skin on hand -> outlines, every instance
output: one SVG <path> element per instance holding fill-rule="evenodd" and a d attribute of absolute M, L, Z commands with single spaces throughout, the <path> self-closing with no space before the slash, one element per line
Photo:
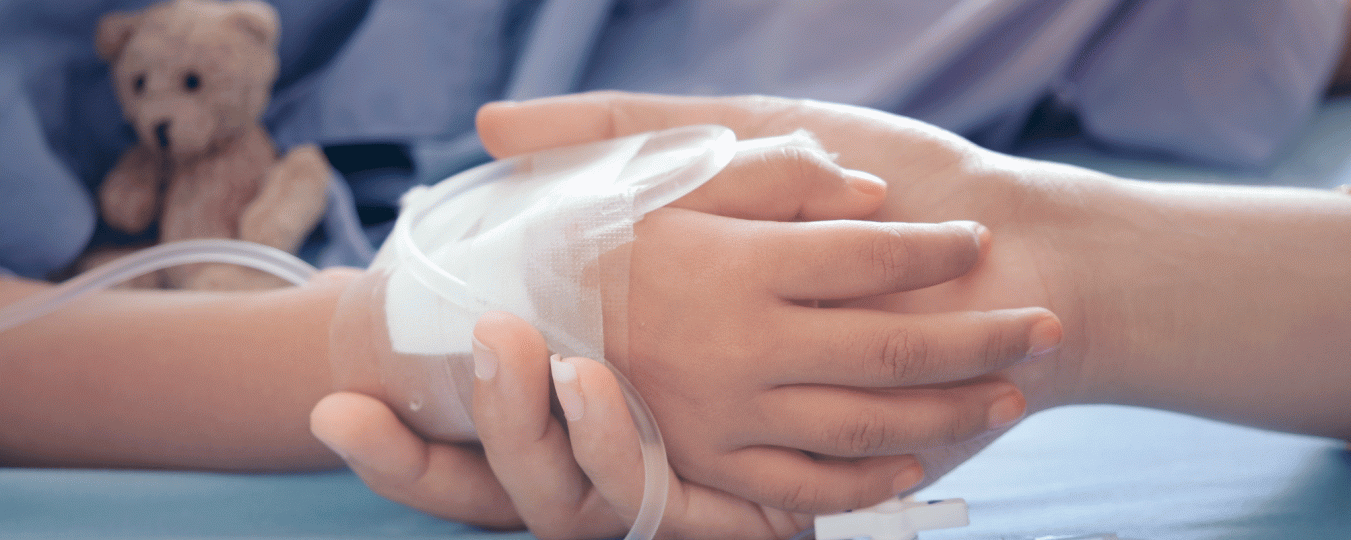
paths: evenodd
<path fill-rule="evenodd" d="M 1300 191 L 1167 187 L 1123 181 L 1074 167 L 1018 159 L 987 152 L 949 133 L 912 120 L 854 107 L 757 97 L 713 99 L 599 93 L 485 107 L 479 116 L 481 138 L 498 157 L 685 124 L 716 123 L 732 127 L 741 138 L 778 135 L 806 127 L 845 168 L 875 172 L 888 182 L 885 202 L 871 217 L 878 220 L 938 223 L 976 218 L 989 227 L 994 238 L 979 262 L 960 278 L 912 291 L 817 303 L 831 307 L 872 308 L 910 316 L 1033 305 L 1053 308 L 1066 322 L 1063 345 L 1035 362 L 1022 362 L 997 372 L 1026 393 L 1028 411 L 1074 402 L 1116 402 L 1149 405 L 1302 432 L 1348 435 L 1344 405 L 1309 408 L 1308 395 L 1325 396 L 1320 403 L 1347 404 L 1343 375 L 1321 376 L 1313 382 L 1269 359 L 1292 355 L 1316 361 L 1323 375 L 1346 372 L 1347 362 L 1329 351 L 1350 350 L 1345 334 L 1327 326 L 1349 318 L 1351 295 L 1345 275 L 1345 244 L 1350 202 L 1332 195 Z M 996 429 L 959 443 L 918 453 L 930 480 L 968 458 L 1001 431 Z M 650 372 L 645 396 L 664 387 L 655 380 L 698 367 L 699 356 L 673 342 L 668 355 L 697 365 Z M 624 474 L 616 460 L 592 460 L 590 447 L 574 447 L 574 457 L 592 477 Z M 756 214 L 762 206 L 751 204 L 726 213 L 745 218 L 793 220 L 811 213 L 781 209 Z M 722 262 L 737 245 L 733 234 L 705 245 L 651 244 L 665 249 L 712 250 Z M 689 216 L 665 209 L 639 231 L 650 239 Z M 675 447 L 671 459 L 688 484 L 710 460 L 680 463 L 681 451 L 698 457 L 697 449 Z M 650 366 L 664 365 L 640 356 L 655 350 L 638 329 L 624 349 Z M 1057 324 L 1032 328 L 1029 343 L 1056 343 L 1063 329 Z M 766 183 L 726 184 L 730 198 L 763 196 Z M 1017 418 L 1022 408 L 991 407 L 985 414 L 992 426 Z M 615 508 L 637 506 L 637 494 L 619 489 L 604 491 Z M 736 366 L 712 365 L 699 382 L 717 387 Z M 684 406 L 718 401 L 655 393 L 647 400 Z M 1293 261 L 1274 273 L 1269 255 L 1272 245 L 1282 245 Z M 691 276 L 750 271 L 742 268 L 685 267 Z M 684 439 L 719 453 L 722 434 Z M 677 260 L 635 256 L 635 261 L 660 264 Z M 695 210 L 710 210 L 706 203 L 691 197 Z M 910 432 L 895 440 L 923 440 Z M 1279 391 L 1294 385 L 1311 393 Z M 958 386 L 984 382 L 979 376 Z M 718 228 L 709 216 L 702 226 Z M 586 368 L 575 366 L 580 382 Z M 695 234 L 675 239 L 691 243 Z M 720 342 L 704 338 L 696 346 Z"/>
<path fill-rule="evenodd" d="M 478 118 L 483 141 L 493 155 L 511 155 L 540 147 L 696 123 L 729 125 L 742 138 L 809 129 L 843 167 L 875 173 L 888 182 L 887 200 L 873 219 L 930 223 L 972 218 L 991 228 L 995 240 L 983 263 L 960 279 L 922 290 L 852 301 L 849 305 L 915 313 L 1036 305 L 1050 308 L 1066 322 L 1063 347 L 1043 360 L 1021 364 L 1005 372 L 1027 395 L 1031 412 L 1066 403 L 1107 402 L 1156 407 L 1279 430 L 1339 437 L 1351 436 L 1345 383 L 1351 373 L 1343 351 L 1351 350 L 1351 334 L 1343 330 L 1351 315 L 1351 280 L 1344 279 L 1351 262 L 1351 201 L 1339 194 L 1312 190 L 1209 185 L 1195 186 L 1127 181 L 1075 167 L 992 153 L 932 125 L 872 110 L 834 104 L 763 97 L 691 98 L 600 92 L 484 107 Z M 942 458 L 955 464 L 976 448 L 961 448 Z M 924 460 L 932 477 L 943 469 L 932 455 Z M 531 117 L 529 133 L 512 127 Z M 1291 358 L 1309 369 L 1288 369 Z"/>
<path fill-rule="evenodd" d="M 489 528 L 529 527 L 536 536 L 544 539 L 617 537 L 624 534 L 638 510 L 643 486 L 643 471 L 635 429 L 612 375 L 599 364 L 585 359 L 567 359 L 568 366 L 576 366 L 573 377 L 552 377 L 548 350 L 541 335 L 526 322 L 510 314 L 495 311 L 484 316 L 475 329 L 475 361 L 478 366 L 474 406 L 475 423 L 481 427 L 482 448 L 426 441 L 403 424 L 383 402 L 362 394 L 343 392 L 331 394 L 318 403 L 310 416 L 314 435 L 337 452 L 377 494 L 441 517 Z M 663 538 L 784 538 L 808 526 L 810 518 L 756 505 L 698 485 L 683 483 L 672 474 L 668 502 L 660 531 Z M 567 426 L 550 411 L 550 387 L 555 385 L 564 404 Z"/>
<path fill-rule="evenodd" d="M 321 399 L 311 411 L 309 424 L 312 434 L 336 453 L 375 493 L 442 518 L 489 528 L 520 528 L 523 524 L 499 480 L 490 469 L 482 451 L 472 446 L 427 441 L 409 429 L 383 401 L 367 395 L 351 392 L 336 392 Z"/>
<path fill-rule="evenodd" d="M 653 244 L 669 251 L 643 256 L 643 232 L 660 231 L 660 211 L 639 225 L 630 295 L 630 320 L 640 326 L 647 317 L 652 331 L 628 327 L 627 355 L 607 349 L 653 407 L 664 430 L 679 430 L 667 440 L 678 473 L 765 502 L 805 509 L 828 508 L 827 501 L 774 500 L 772 493 L 753 493 L 732 456 L 738 447 L 750 450 L 755 439 L 733 437 L 741 428 L 788 430 L 754 395 L 794 395 L 820 412 L 828 395 L 854 415 L 831 433 L 815 433 L 816 441 L 793 441 L 799 449 L 827 450 L 822 441 L 833 440 L 827 455 L 907 453 L 936 445 L 955 450 L 920 454 L 933 479 L 993 439 L 990 426 L 1006 427 L 1022 416 L 1027 404 L 1019 389 L 997 377 L 975 377 L 1021 361 L 1033 353 L 1046 356 L 1063 337 L 1059 321 L 1044 309 L 1014 310 L 1023 306 L 1050 306 L 1040 287 L 973 298 L 973 293 L 896 308 L 887 301 L 944 287 L 971 287 L 971 273 L 986 273 L 1012 250 L 1000 240 L 977 245 L 987 250 L 981 261 L 934 263 L 932 282 L 916 276 L 908 286 L 892 280 L 889 289 L 762 291 L 759 303 L 748 302 L 744 284 L 765 282 L 764 277 L 798 271 L 797 279 L 809 286 L 847 279 L 824 263 L 815 275 L 783 261 L 814 255 L 841 267 L 842 254 L 784 240 L 756 245 L 734 235 L 714 236 L 704 245 L 687 245 L 703 235 L 674 233 Z M 975 203 L 991 208 L 1014 190 L 1000 170 L 976 168 L 984 152 L 961 138 L 920 122 L 851 107 L 759 97 L 702 99 L 601 92 L 520 103 L 491 104 L 479 111 L 479 130 L 486 147 L 497 157 L 687 124 L 714 123 L 731 127 L 741 139 L 780 135 L 807 128 L 844 169 L 884 173 L 889 181 L 883 206 L 867 217 L 892 219 L 896 208 L 936 207 L 955 215 L 982 215 L 953 208 L 971 202 L 971 192 L 990 194 Z M 812 394 L 790 381 L 764 381 L 768 369 L 753 369 L 769 359 L 793 365 L 792 355 L 824 367 L 813 373 L 879 373 L 878 366 L 891 365 L 893 373 L 921 365 L 952 365 L 939 359 L 964 358 L 950 371 L 923 378 L 911 369 L 908 384 L 950 383 L 974 376 L 963 385 L 880 392 L 874 384 L 866 397 Z M 797 314 L 797 327 L 785 325 L 765 303 L 773 301 L 786 318 L 788 309 L 812 305 L 867 308 L 872 301 L 893 313 L 848 312 L 892 319 L 890 325 L 835 321 L 823 327 Z M 759 212 L 737 217 L 787 221 L 803 217 L 789 210 L 763 210 L 768 181 L 746 183 L 733 199 L 750 200 Z M 888 251 L 901 258 L 880 262 L 897 270 L 915 270 L 942 259 L 944 250 L 931 243 L 929 252 L 909 246 Z M 1064 381 L 1049 382 L 1047 375 L 1070 379 L 1078 371 L 1041 361 L 1018 364 L 1036 373 L 1033 391 L 1071 386 Z M 963 331 L 931 336 L 902 330 L 929 316 L 963 323 Z M 666 306 L 691 304 L 690 297 L 719 308 L 686 315 Z M 1015 264 L 1019 279 L 998 284 L 1039 282 L 1038 269 Z M 936 212 L 911 214 L 894 221 L 948 222 Z M 903 417 L 896 402 L 907 398 L 923 418 Z M 834 335 L 837 340 L 803 347 L 803 336 Z M 710 407 L 750 402 L 752 414 Z M 743 232 L 772 224 L 738 224 L 724 229 Z M 853 283 L 877 282 L 878 274 L 858 273 Z M 874 363 L 869 370 L 842 358 Z M 700 260 L 717 260 L 719 264 L 698 269 Z M 688 268 L 675 267 L 678 260 L 695 261 Z M 725 433 L 707 427 L 729 424 Z M 625 357 L 642 358 L 629 365 Z"/>
<path fill-rule="evenodd" d="M 496 365 L 478 372 L 491 375 L 476 382 L 475 419 L 489 461 L 533 533 L 542 538 L 592 538 L 622 536 L 638 512 L 644 481 L 637 434 L 613 374 L 595 361 L 579 358 L 550 361 L 543 337 L 520 318 L 499 311 L 483 316 L 476 328 L 475 362 Z M 658 536 L 662 538 L 784 538 L 802 529 L 810 522 L 810 516 L 760 506 L 713 489 L 683 481 L 667 470 L 670 482 L 668 501 Z M 549 387 L 556 390 L 565 420 L 550 414 Z"/>
<path fill-rule="evenodd" d="M 833 356 L 795 358 L 803 380 L 766 379 L 784 370 L 755 370 L 756 356 L 707 355 L 701 371 L 681 368 L 688 354 L 670 354 L 664 367 L 702 378 L 711 369 L 719 380 L 735 378 L 719 367 L 720 359 L 755 375 L 697 398 L 732 410 L 763 394 L 753 405 L 757 414 L 783 420 L 808 409 L 822 426 L 846 426 L 840 431 L 805 434 L 796 423 L 781 421 L 756 434 L 716 417 L 717 431 L 699 430 L 696 423 L 660 420 L 669 440 L 687 440 L 685 463 L 711 457 L 708 465 L 687 465 L 722 487 L 688 483 L 683 487 L 718 494 L 698 506 L 700 515 L 751 508 L 829 511 L 864 506 L 913 487 L 925 474 L 904 451 L 940 441 L 964 440 L 1021 416 L 1024 404 L 1016 388 L 994 377 L 910 391 L 880 389 L 886 384 L 948 382 L 984 372 L 1024 358 L 1032 347 L 1029 326 L 1052 317 L 1042 309 L 990 314 L 956 314 L 926 322 L 858 311 L 819 310 L 839 317 L 809 318 L 808 298 L 834 299 L 928 285 L 965 273 L 979 260 L 986 230 L 972 223 L 911 225 L 852 222 L 793 223 L 789 220 L 863 217 L 878 210 L 886 189 L 875 176 L 842 168 L 817 149 L 791 148 L 759 149 L 738 155 L 722 174 L 673 205 L 684 208 L 658 211 L 641 223 L 633 261 L 676 266 L 634 269 L 655 279 L 679 268 L 696 269 L 710 261 L 735 262 L 725 274 L 633 283 L 635 294 L 650 300 L 632 307 L 657 313 L 668 298 L 707 312 L 706 325 L 739 318 L 738 326 L 769 319 L 785 326 L 739 337 L 725 327 L 722 335 L 743 341 L 769 330 L 791 335 L 820 322 L 831 322 L 833 340 L 815 343 L 815 350 L 842 349 L 860 334 L 844 327 L 868 322 L 876 335 L 867 344 L 878 363 L 917 368 L 904 375 L 883 365 L 866 374 L 841 377 Z M 586 537 L 622 531 L 638 506 L 641 492 L 630 489 L 588 490 L 599 474 L 631 479 L 642 472 L 623 461 L 561 451 L 567 441 L 543 410 L 526 410 L 501 419 L 476 419 L 487 455 L 521 519 L 535 532 L 551 537 Z M 384 469 L 420 471 L 420 475 L 386 475 L 367 465 L 353 465 L 374 489 L 390 497 L 443 516 L 475 516 L 461 497 L 437 493 L 422 476 L 432 476 L 424 456 L 448 450 L 388 453 L 406 464 Z M 924 328 L 903 337 L 931 339 L 934 352 L 923 365 L 903 362 L 911 347 L 889 347 L 890 327 L 902 324 Z M 357 455 L 355 438 L 330 436 L 319 414 L 314 432 L 345 456 Z M 371 431 L 404 429 L 391 414 L 362 416 Z M 877 412 L 899 406 L 916 410 L 912 416 L 859 416 L 858 404 Z M 801 518 L 767 521 L 779 537 L 799 530 Z M 511 516 L 478 517 L 470 522 L 494 525 L 509 524 Z M 632 328 L 643 348 L 652 336 L 639 325 Z M 548 387 L 536 388 L 510 403 L 526 403 Z M 505 384 L 508 389 L 548 380 L 539 377 Z M 823 398 L 841 403 L 826 410 L 812 406 Z M 583 462 L 587 475 L 558 473 L 574 469 Z M 518 336 L 496 348 L 515 346 L 525 338 Z M 725 303 L 738 304 L 732 313 L 719 313 Z M 718 212 L 735 218 L 706 215 L 689 209 Z M 496 368 L 478 371 L 510 379 Z M 685 324 L 686 332 L 698 335 L 703 329 Z M 502 403 L 475 412 L 509 409 Z M 989 339 L 964 340 L 972 334 L 989 335 Z M 975 361 L 948 362 L 971 355 Z M 855 393 L 837 385 L 859 386 Z M 780 221 L 762 223 L 737 218 Z M 547 357 L 539 350 L 526 356 Z"/>
<path fill-rule="evenodd" d="M 648 402 L 664 432 L 671 461 L 681 477 L 779 508 L 820 513 L 866 506 L 912 488 L 909 472 L 890 468 L 877 459 L 964 442 L 1021 417 L 1024 401 L 1017 388 L 999 377 L 986 377 L 1055 344 L 1035 328 L 1041 323 L 1054 326 L 1049 339 L 1059 340 L 1058 321 L 1043 309 L 913 314 L 849 308 L 817 308 L 815 304 L 928 287 L 963 275 L 974 265 L 980 251 L 979 228 L 968 222 L 921 224 L 838 221 L 799 223 L 739 220 L 679 209 L 663 209 L 650 214 L 636 227 L 628 311 L 629 352 L 610 355 Z"/>
<path fill-rule="evenodd" d="M 937 223 L 977 217 L 995 237 L 978 264 L 957 279 L 911 291 L 797 305 L 879 309 L 910 316 L 1034 305 L 1051 307 L 1065 319 L 1064 345 L 1037 361 L 1018 363 L 997 372 L 1026 393 L 1028 411 L 1074 402 L 1118 402 L 1154 406 L 1293 431 L 1347 436 L 1345 386 L 1347 363 L 1333 351 L 1351 350 L 1347 334 L 1333 327 L 1351 317 L 1351 292 L 1343 270 L 1351 265 L 1343 251 L 1328 248 L 1346 245 L 1351 202 L 1335 195 L 1307 191 L 1153 185 L 1123 181 L 1081 169 L 993 154 L 932 126 L 874 111 L 820 103 L 760 98 L 702 99 L 602 93 L 486 107 L 479 117 L 484 144 L 498 157 L 690 123 L 719 123 L 734 128 L 742 138 L 782 134 L 806 127 L 848 168 L 875 172 L 888 181 L 886 200 L 873 219 Z M 963 461 L 998 434 L 998 428 L 952 445 L 918 453 L 931 480 Z M 723 262 L 737 246 L 735 233 L 705 245 L 653 242 L 662 249 L 711 251 Z M 1059 341 L 1060 325 L 1033 325 L 1028 334 L 1029 352 L 1049 352 L 1036 344 Z M 640 233 L 650 238 L 686 218 L 678 210 L 663 210 Z M 1304 357 L 1315 363 L 1320 375 L 1315 382 L 1271 358 Z M 676 447 L 671 458 L 687 483 L 711 460 L 680 463 L 680 453 L 697 451 Z M 642 342 L 641 327 L 623 349 L 652 366 L 664 365 L 639 355 L 661 350 Z M 757 273 L 743 264 L 741 268 L 684 267 L 689 276 Z M 597 478 L 605 465 L 586 457 L 592 451 L 574 446 L 574 459 Z M 606 490 L 613 508 L 636 507 L 636 494 L 622 490 Z M 667 387 L 655 380 L 691 367 L 671 362 L 672 370 L 651 372 L 645 395 Z M 803 211 L 754 213 L 760 207 L 749 204 L 747 218 L 793 220 Z M 729 378 L 722 364 L 700 381 L 711 388 Z M 1269 256 L 1272 245 L 1281 245 L 1290 263 L 1274 267 Z M 693 442 L 721 453 L 719 433 Z M 989 407 L 986 419 L 1018 418 L 1002 407 Z M 683 397 L 657 394 L 648 400 L 680 404 Z M 763 195 L 762 184 L 750 181 L 744 196 Z M 699 358 L 678 346 L 666 358 Z M 908 432 L 882 445 L 924 439 Z M 942 390 L 983 383 L 978 376 Z M 758 353 L 723 347 L 746 359 Z M 675 258 L 635 257 L 674 265 Z M 780 265 L 761 278 L 789 272 Z M 1310 408 L 1310 397 L 1327 406 Z M 585 367 L 574 365 L 581 382 Z M 704 227 L 719 228 L 711 216 Z M 532 128 L 515 134 L 512 125 Z M 675 239 L 693 243 L 695 234 Z"/>

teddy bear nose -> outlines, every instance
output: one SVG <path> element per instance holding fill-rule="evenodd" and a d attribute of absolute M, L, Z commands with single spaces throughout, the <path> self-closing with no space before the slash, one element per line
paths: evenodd
<path fill-rule="evenodd" d="M 169 121 L 163 121 L 155 125 L 154 132 L 159 148 L 167 148 L 170 146 L 170 142 L 168 134 L 169 125 Z"/>

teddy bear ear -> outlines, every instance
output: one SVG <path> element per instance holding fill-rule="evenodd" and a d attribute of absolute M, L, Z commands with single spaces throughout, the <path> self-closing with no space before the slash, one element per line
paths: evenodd
<path fill-rule="evenodd" d="M 101 18 L 98 24 L 95 40 L 95 49 L 99 56 L 106 61 L 113 61 L 118 57 L 126 44 L 131 38 L 142 17 L 142 13 L 128 12 L 112 12 Z"/>
<path fill-rule="evenodd" d="M 264 2 L 253 0 L 237 0 L 229 4 L 232 11 L 228 17 L 228 21 L 242 29 L 249 35 L 257 40 L 259 44 L 270 48 L 276 45 L 280 26 L 278 13 L 272 6 Z"/>

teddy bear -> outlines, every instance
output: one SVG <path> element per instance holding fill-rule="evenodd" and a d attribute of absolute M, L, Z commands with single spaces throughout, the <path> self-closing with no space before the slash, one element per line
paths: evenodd
<path fill-rule="evenodd" d="M 98 55 L 110 63 L 111 78 L 125 117 L 134 131 L 138 142 L 126 151 L 105 178 L 98 191 L 100 211 L 108 226 L 133 234 L 145 231 L 157 217 L 160 243 L 197 238 L 234 238 L 260 243 L 294 253 L 321 218 L 326 206 L 330 168 L 322 152 L 314 145 L 299 145 L 281 157 L 260 121 L 278 71 L 279 16 L 272 6 L 256 0 L 172 0 L 137 11 L 106 14 L 99 22 L 95 42 Z M 158 285 L 169 288 L 229 290 L 266 288 L 283 284 L 278 279 L 244 267 L 224 264 L 195 264 L 166 269 L 157 276 Z"/>

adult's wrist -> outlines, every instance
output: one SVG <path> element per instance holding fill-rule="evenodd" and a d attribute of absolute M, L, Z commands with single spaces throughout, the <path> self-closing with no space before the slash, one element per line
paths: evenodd
<path fill-rule="evenodd" d="M 1351 199 L 1328 191 L 1122 181 L 1117 202 L 1096 217 L 1098 240 L 1085 242 L 1079 256 L 1092 266 L 1085 301 L 1091 347 L 1086 351 L 1085 363 L 1096 368 L 1089 393 L 1102 401 L 1161 408 L 1264 427 L 1308 433 L 1344 436 L 1351 425 L 1336 419 L 1336 408 L 1314 404 L 1351 401 L 1344 386 L 1324 383 L 1329 378 L 1351 381 L 1351 362 L 1346 361 L 1351 341 L 1344 324 L 1351 319 L 1351 249 Z"/>

